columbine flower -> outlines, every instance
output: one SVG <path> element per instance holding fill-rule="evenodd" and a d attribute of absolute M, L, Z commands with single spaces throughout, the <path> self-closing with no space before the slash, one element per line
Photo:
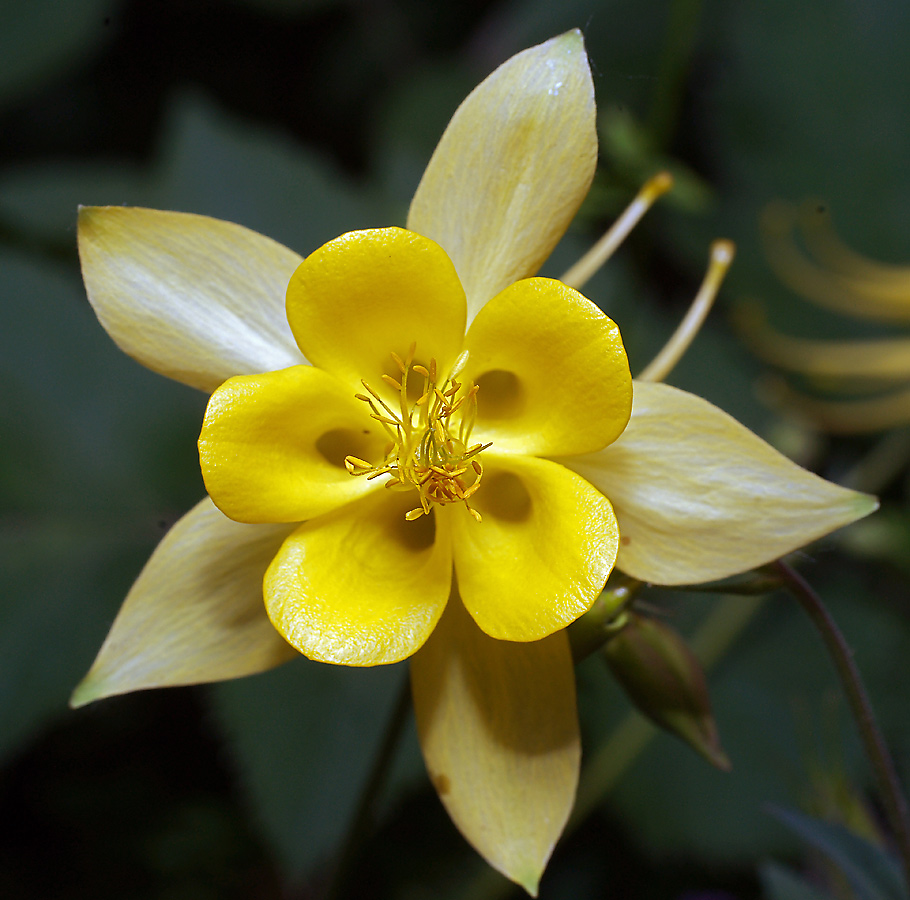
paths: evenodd
<path fill-rule="evenodd" d="M 603 494 L 570 469 L 540 457 L 598 451 L 624 431 L 631 407 L 631 378 L 617 326 L 579 293 L 551 279 L 524 279 L 499 292 L 478 313 L 465 335 L 467 303 L 454 266 L 438 244 L 410 231 L 392 228 L 346 234 L 312 253 L 295 272 L 287 291 L 287 320 L 309 365 L 229 379 L 212 394 L 199 442 L 203 473 L 210 498 L 231 519 L 248 523 L 302 522 L 284 542 L 264 576 L 265 605 L 272 622 L 288 642 L 313 660 L 358 665 L 396 662 L 422 647 L 446 606 L 455 569 L 460 598 L 485 634 L 510 641 L 536 641 L 564 627 L 591 608 L 614 564 L 619 537 L 613 510 Z"/>
<path fill-rule="evenodd" d="M 264 670 L 299 650 L 314 658 L 357 665 L 389 662 L 409 656 L 419 738 L 433 782 L 456 824 L 490 863 L 532 891 L 567 818 L 578 778 L 579 742 L 571 655 L 564 627 L 591 607 L 614 563 L 639 579 L 665 584 L 693 583 L 737 573 L 766 562 L 870 511 L 875 502 L 804 472 L 704 400 L 660 384 L 638 383 L 632 398 L 625 354 L 614 324 L 571 287 L 531 277 L 558 241 L 588 189 L 597 158 L 593 88 L 580 35 L 574 31 L 511 58 L 469 96 L 450 122 L 413 199 L 405 230 L 391 228 L 343 235 L 305 259 L 239 226 L 196 216 L 121 208 L 82 210 L 78 238 L 87 291 L 102 323 L 125 351 L 159 372 L 213 392 L 199 441 L 207 498 L 172 528 L 139 576 L 74 704 L 138 688 L 216 680 Z"/>
<path fill-rule="evenodd" d="M 758 312 L 745 310 L 741 322 L 750 344 L 759 356 L 780 368 L 802 377 L 814 391 L 811 395 L 795 388 L 784 389 L 781 398 L 822 430 L 839 433 L 873 432 L 910 423 L 910 341 L 907 337 L 829 340 L 798 338 L 783 334 L 768 326 Z M 855 253 L 836 236 L 827 211 L 816 204 L 805 204 L 798 211 L 785 203 L 774 203 L 765 211 L 762 221 L 768 259 L 783 282 L 795 292 L 822 307 L 863 320 L 900 324 L 910 324 L 910 267 L 881 264 Z M 798 223 L 807 249 L 803 252 L 794 234 Z"/>

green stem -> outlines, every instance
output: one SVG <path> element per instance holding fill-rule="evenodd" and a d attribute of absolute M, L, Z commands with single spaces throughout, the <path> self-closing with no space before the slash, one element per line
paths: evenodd
<path fill-rule="evenodd" d="M 588 612 L 569 626 L 568 633 L 574 661 L 576 664 L 602 647 L 610 637 L 625 621 L 623 613 L 633 602 L 644 584 L 636 580 L 622 576 L 615 584 L 605 589 Z"/>
<path fill-rule="evenodd" d="M 874 771 L 885 810 L 892 829 L 903 866 L 906 883 L 910 887 L 910 817 L 893 762 L 875 718 L 868 695 L 850 649 L 842 633 L 819 597 L 799 574 L 785 562 L 779 561 L 775 565 L 792 595 L 797 599 L 812 621 L 823 640 L 837 670 L 861 736 L 866 754 Z"/>
<path fill-rule="evenodd" d="M 649 118 L 650 132 L 656 150 L 665 150 L 675 128 L 690 60 L 697 35 L 698 25 L 702 7 L 702 0 L 676 0 L 671 5 L 664 44 L 657 76 L 657 89 L 652 102 Z"/>
<path fill-rule="evenodd" d="M 363 843 L 374 826 L 378 802 L 387 783 L 394 757 L 401 739 L 410 709 L 410 678 L 404 677 L 369 774 L 339 852 L 337 863 L 325 895 L 325 900 L 339 900 L 349 882 L 351 871 Z"/>
<path fill-rule="evenodd" d="M 910 453 L 910 428 L 901 428 L 888 433 L 872 447 L 870 451 L 845 476 L 840 483 L 856 490 L 874 494 L 881 493 L 897 476 L 906 466 Z"/>

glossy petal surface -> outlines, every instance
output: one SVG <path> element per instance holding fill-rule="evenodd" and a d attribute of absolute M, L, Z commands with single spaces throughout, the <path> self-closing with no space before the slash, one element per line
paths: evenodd
<path fill-rule="evenodd" d="M 586 194 L 596 166 L 597 144 L 593 85 L 580 31 L 572 31 L 516 55 L 497 69 L 468 96 L 455 113 L 433 155 L 414 196 L 406 226 L 437 241 L 452 258 L 466 292 L 471 318 L 493 296 L 510 284 L 535 273 L 561 237 Z"/>
<path fill-rule="evenodd" d="M 347 233 L 322 246 L 307 258 L 294 273 L 287 290 L 287 318 L 300 347 L 312 363 L 338 376 L 355 390 L 362 391 L 361 378 L 378 387 L 383 371 L 399 377 L 390 356 L 391 351 L 406 358 L 411 343 L 416 342 L 417 359 L 426 363 L 432 356 L 445 372 L 461 351 L 466 315 L 464 292 L 451 261 L 435 242 L 398 227 Z"/>
<path fill-rule="evenodd" d="M 377 488 L 377 483 L 353 477 L 344 468 L 345 455 L 381 459 L 386 438 L 380 425 L 369 418 L 367 408 L 335 377 L 312 366 L 298 366 L 274 372 L 228 379 L 210 398 L 199 441 L 200 460 L 208 494 L 225 514 L 241 522 L 299 522 L 335 509 Z"/>
<path fill-rule="evenodd" d="M 208 392 L 232 375 L 274 370 L 304 362 L 288 326 L 283 308 L 286 285 L 302 257 L 273 240 L 235 224 L 197 215 L 137 208 L 104 207 L 80 209 L 78 229 L 79 253 L 88 296 L 102 325 L 122 350 L 156 372 Z"/>
<path fill-rule="evenodd" d="M 325 662 L 365 666 L 396 662 L 414 653 L 426 640 L 442 612 L 451 587 L 451 545 L 441 516 L 426 516 L 414 522 L 406 522 L 404 513 L 415 505 L 415 492 L 399 493 L 383 490 L 362 500 L 299 527 L 285 542 L 268 570 L 263 584 L 267 611 L 276 628 L 307 657 Z"/>
<path fill-rule="evenodd" d="M 268 622 L 262 600 L 262 576 L 290 529 L 288 525 L 244 526 L 225 518 L 206 498 L 175 524 L 160 543 L 130 591 L 92 667 L 73 695 L 71 705 L 80 706 L 100 698 L 146 688 L 204 683 L 238 677 L 267 670 L 297 655 Z"/>
<path fill-rule="evenodd" d="M 536 896 L 538 881 L 571 810 L 577 784 L 580 754 L 573 665 L 565 632 L 534 643 L 496 641 L 479 630 L 454 594 L 436 630 L 411 662 L 412 687 L 419 738 L 429 774 L 446 809 L 461 832 L 489 864 Z"/>
<path fill-rule="evenodd" d="M 601 591 L 616 559 L 619 535 L 611 504 L 601 493 L 576 474 L 553 461 L 521 457 L 484 455 L 484 481 L 470 502 L 484 517 L 478 524 L 460 504 L 444 510 L 452 517 L 455 567 L 463 603 L 482 630 L 492 637 L 512 641 L 535 641 L 566 626 L 588 610 Z"/>
<path fill-rule="evenodd" d="M 617 566 L 633 577 L 659 584 L 694 584 L 730 576 L 767 563 L 875 510 L 876 499 L 832 484 L 794 464 L 725 413 L 699 397 L 662 384 L 635 382 L 632 418 L 625 432 L 615 443 L 598 453 L 562 460 L 602 490 L 613 502 L 622 536 Z"/>
<path fill-rule="evenodd" d="M 631 409 L 631 375 L 618 327 L 584 296 L 555 280 L 533 277 L 513 284 L 494 297 L 475 318 L 464 341 L 470 355 L 462 377 L 478 383 L 476 441 L 492 441 L 497 452 L 508 451 L 533 455 L 575 454 L 596 451 L 616 439 L 627 423 Z"/>

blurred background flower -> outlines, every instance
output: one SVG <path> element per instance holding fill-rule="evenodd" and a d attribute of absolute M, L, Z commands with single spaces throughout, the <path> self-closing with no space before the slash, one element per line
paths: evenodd
<path fill-rule="evenodd" d="M 768 261 L 786 288 L 808 301 L 841 317 L 842 337 L 799 337 L 781 332 L 767 322 L 758 307 L 743 309 L 741 323 L 749 345 L 762 359 L 796 377 L 796 384 L 781 387 L 779 400 L 823 432 L 852 434 L 882 431 L 910 424 L 910 337 L 892 332 L 875 336 L 870 323 L 898 326 L 910 324 L 910 266 L 888 265 L 863 256 L 844 244 L 833 228 L 826 205 L 808 200 L 798 207 L 782 202 L 770 203 L 763 212 L 761 221 Z"/>
<path fill-rule="evenodd" d="M 766 264 L 756 221 L 769 199 L 820 196 L 835 211 L 845 243 L 883 262 L 908 260 L 910 101 L 905 58 L 910 32 L 910 8 L 884 0 L 748 4 L 655 0 L 479 0 L 442 6 L 411 0 L 89 0 L 76 4 L 36 0 L 0 10 L 0 315 L 2 565 L 0 572 L 1 883 L 6 897 L 266 898 L 319 896 L 369 770 L 405 669 L 357 671 L 296 661 L 267 674 L 218 686 L 132 695 L 70 713 L 65 700 L 93 657 L 128 587 L 166 528 L 203 495 L 195 445 L 205 397 L 152 375 L 119 354 L 93 318 L 81 288 L 75 252 L 76 204 L 143 204 L 216 216 L 269 234 L 303 254 L 350 228 L 400 224 L 426 160 L 460 98 L 514 52 L 569 28 L 582 26 L 595 73 L 603 157 L 593 193 L 543 274 L 560 275 L 653 173 L 668 167 L 679 183 L 584 291 L 618 322 L 636 373 L 667 339 L 700 280 L 709 242 L 720 235 L 737 241 L 738 254 L 725 295 L 762 297 L 780 334 L 823 336 Z M 767 875 L 767 860 L 801 853 L 798 836 L 764 811 L 766 803 L 799 806 L 811 775 L 810 743 L 839 745 L 845 776 L 861 790 L 869 779 L 847 721 L 822 726 L 817 700 L 832 683 L 829 664 L 795 609 L 771 599 L 709 677 L 714 712 L 733 771 L 715 772 L 679 742 L 645 731 L 606 795 L 557 852 L 540 888 L 543 898 L 723 896 L 788 900 L 792 880 Z M 450 825 L 423 772 L 412 728 L 347 892 L 350 897 L 502 897 L 502 891 Z M 888 737 L 907 778 L 910 719 L 898 687 L 906 682 L 908 529 L 883 567 L 820 546 L 804 557 L 806 569 L 852 639 Z M 719 311 L 669 381 L 707 398 L 762 435 L 777 439 L 776 414 L 760 403 L 752 386 L 761 368 L 729 331 Z M 595 748 L 633 713 L 597 657 L 578 668 L 585 747 Z M 841 481 L 871 450 L 868 437 L 834 438 L 817 447 L 813 462 L 822 475 Z M 707 595 L 651 596 L 680 633 L 694 634 L 718 602 Z M 891 484 L 884 499 L 903 499 L 904 487 Z"/>

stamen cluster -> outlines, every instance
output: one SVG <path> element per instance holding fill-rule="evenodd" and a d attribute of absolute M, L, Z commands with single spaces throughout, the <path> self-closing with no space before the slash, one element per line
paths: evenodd
<path fill-rule="evenodd" d="M 412 344 L 405 360 L 393 351 L 392 357 L 400 373 L 400 380 L 386 374 L 381 377 L 399 396 L 399 408 L 394 411 L 366 381 L 361 381 L 368 394 L 355 394 L 356 398 L 368 404 L 372 417 L 382 425 L 390 439 L 384 460 L 379 466 L 350 455 L 345 458 L 345 467 L 350 474 L 371 479 L 384 475 L 392 476 L 384 485 L 390 489 L 406 490 L 417 489 L 420 505 L 406 514 L 406 519 L 412 521 L 430 512 L 432 504 L 463 502 L 474 519 L 481 522 L 481 515 L 467 502 L 479 488 L 484 470 L 477 456 L 491 444 L 469 443 L 476 416 L 478 386 L 473 383 L 466 387 L 456 379 L 467 359 L 467 352 L 459 357 L 450 375 L 439 385 L 436 360 L 432 358 L 427 366 L 413 362 L 417 344 Z M 408 393 L 408 381 L 411 374 L 422 377 L 423 383 L 419 398 L 411 404 Z"/>

